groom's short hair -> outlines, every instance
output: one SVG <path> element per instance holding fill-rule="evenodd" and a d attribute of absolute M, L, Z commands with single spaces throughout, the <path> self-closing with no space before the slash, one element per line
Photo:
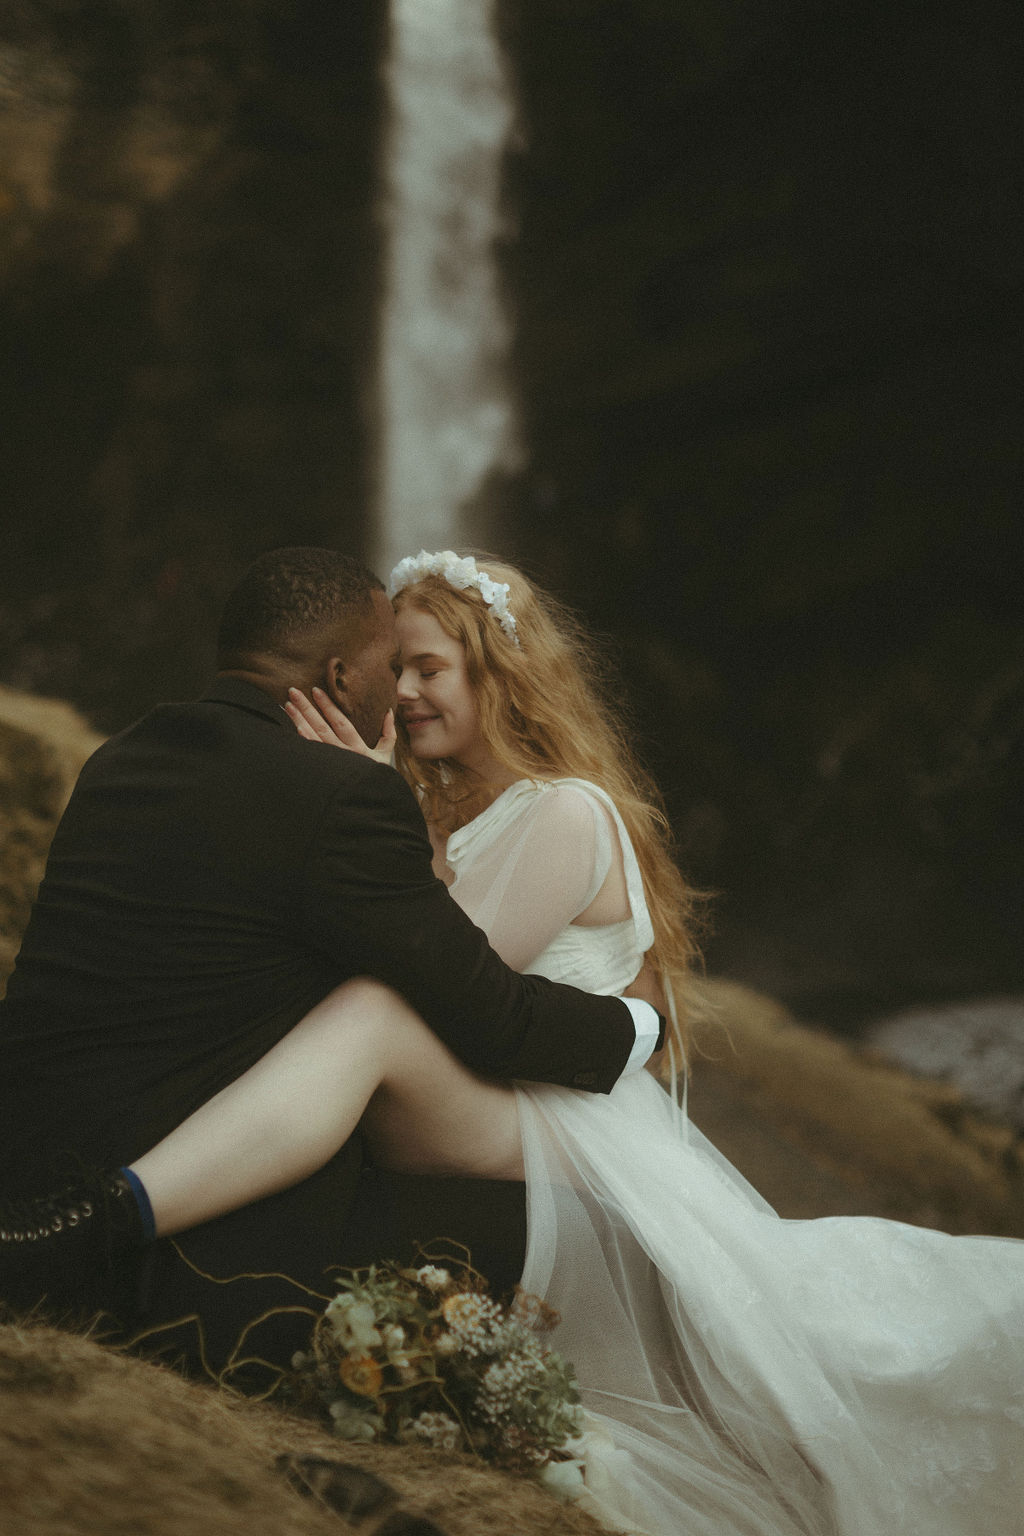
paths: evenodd
<path fill-rule="evenodd" d="M 225 602 L 217 642 L 218 663 L 223 667 L 251 655 L 282 654 L 299 636 L 342 621 L 350 614 L 372 612 L 372 591 L 384 590 L 382 582 L 363 564 L 334 550 L 308 546 L 275 549 L 260 556 L 246 571 Z"/>

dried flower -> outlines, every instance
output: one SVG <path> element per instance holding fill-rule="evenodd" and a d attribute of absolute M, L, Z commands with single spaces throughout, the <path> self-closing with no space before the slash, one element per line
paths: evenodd
<path fill-rule="evenodd" d="M 442 1412 L 423 1412 L 412 1423 L 417 1437 L 441 1449 L 454 1450 L 458 1448 L 462 1437 L 460 1425 L 448 1415 Z"/>
<path fill-rule="evenodd" d="M 499 1330 L 502 1319 L 502 1311 L 492 1299 L 475 1292 L 462 1292 L 448 1297 L 442 1305 L 442 1313 L 450 1331 L 462 1350 L 469 1355 L 493 1353 L 500 1343 Z"/>
<path fill-rule="evenodd" d="M 339 1291 L 315 1326 L 310 1349 L 295 1356 L 289 1390 L 302 1401 L 328 1412 L 341 1438 L 416 1441 L 442 1448 L 471 1450 L 500 1465 L 534 1472 L 554 1455 L 566 1455 L 570 1438 L 579 1431 L 579 1397 L 572 1368 L 542 1342 L 538 1334 L 552 1327 L 558 1316 L 541 1301 L 519 1293 L 511 1308 L 502 1307 L 487 1295 L 482 1278 L 468 1266 L 458 1270 L 428 1264 L 415 1271 L 388 1264 L 349 1274 L 339 1281 Z"/>
<path fill-rule="evenodd" d="M 372 1304 L 349 1291 L 335 1297 L 326 1307 L 326 1315 L 340 1343 L 346 1348 L 355 1347 L 362 1350 L 369 1350 L 381 1343 L 381 1337 L 376 1325 L 376 1316 Z"/>
<path fill-rule="evenodd" d="M 349 1355 L 342 1359 L 339 1366 L 339 1376 L 344 1386 L 357 1395 L 365 1397 L 376 1397 L 383 1384 L 383 1373 L 379 1364 L 371 1355 Z"/>
<path fill-rule="evenodd" d="M 361 1441 L 370 1442 L 377 1438 L 382 1422 L 379 1416 L 370 1410 L 352 1405 L 342 1399 L 337 1399 L 330 1404 L 328 1411 L 332 1420 L 332 1427 L 339 1438 L 352 1441 Z"/>
<path fill-rule="evenodd" d="M 526 1292 L 517 1284 L 511 1310 L 512 1317 L 523 1326 L 535 1332 L 550 1332 L 559 1322 L 559 1314 L 541 1298 Z"/>
<path fill-rule="evenodd" d="M 425 1265 L 415 1272 L 416 1283 L 425 1286 L 428 1290 L 438 1292 L 450 1283 L 451 1277 L 448 1270 L 432 1265 Z"/>

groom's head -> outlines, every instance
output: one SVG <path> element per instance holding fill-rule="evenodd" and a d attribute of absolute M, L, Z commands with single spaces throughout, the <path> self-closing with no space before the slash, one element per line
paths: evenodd
<path fill-rule="evenodd" d="M 376 744 L 385 712 L 395 703 L 395 683 L 390 661 L 394 650 L 393 615 L 381 582 L 365 566 L 335 551 L 313 547 L 292 547 L 270 551 L 254 561 L 226 601 L 218 636 L 218 670 L 249 679 L 283 703 L 288 687 L 322 687 L 351 720 L 367 744 Z"/>

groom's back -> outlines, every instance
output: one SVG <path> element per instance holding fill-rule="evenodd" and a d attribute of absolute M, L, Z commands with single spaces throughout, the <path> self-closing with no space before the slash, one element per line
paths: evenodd
<path fill-rule="evenodd" d="M 326 806 L 359 782 L 361 767 L 354 758 L 300 741 L 282 714 L 280 725 L 263 709 L 219 701 L 162 707 L 102 747 L 86 765 L 53 843 L 45 877 L 0 1016 L 4 1068 L 0 1102 L 6 1156 L 32 1170 L 54 1168 L 65 1149 L 84 1159 L 124 1161 L 135 1156 L 258 1057 L 346 972 L 344 955 L 319 957 L 303 936 L 303 868 Z"/>

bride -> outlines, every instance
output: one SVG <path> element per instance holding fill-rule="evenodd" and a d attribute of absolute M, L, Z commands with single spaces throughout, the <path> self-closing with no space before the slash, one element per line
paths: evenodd
<path fill-rule="evenodd" d="M 587 1415 L 585 1459 L 589 1504 L 611 1527 L 661 1536 L 1010 1536 L 1020 1530 L 1024 1495 L 1024 1245 L 1007 1239 L 959 1238 L 866 1217 L 784 1222 L 713 1149 L 649 1072 L 624 1076 L 606 1097 L 547 1086 L 504 1087 L 470 1075 L 394 995 L 369 982 L 340 1002 L 327 998 L 261 1062 L 133 1166 L 152 1199 L 159 1231 L 173 1231 L 301 1177 L 332 1153 L 362 1114 L 377 1157 L 391 1167 L 527 1179 L 529 1242 L 522 1284 L 561 1312 L 556 1348 L 576 1365 Z M 622 992 L 639 972 L 648 996 L 685 999 L 691 903 L 667 853 L 663 820 L 612 713 L 602 705 L 587 646 L 565 614 L 510 566 L 440 553 L 403 561 L 392 575 L 399 645 L 397 764 L 419 793 L 433 841 L 436 871 L 510 965 L 602 993 Z M 325 698 L 294 695 L 289 711 L 300 733 L 335 746 L 368 751 Z M 288 1135 L 276 1143 L 265 1127 L 285 1119 Z M 344 1077 L 325 1070 L 344 1055 Z"/>

